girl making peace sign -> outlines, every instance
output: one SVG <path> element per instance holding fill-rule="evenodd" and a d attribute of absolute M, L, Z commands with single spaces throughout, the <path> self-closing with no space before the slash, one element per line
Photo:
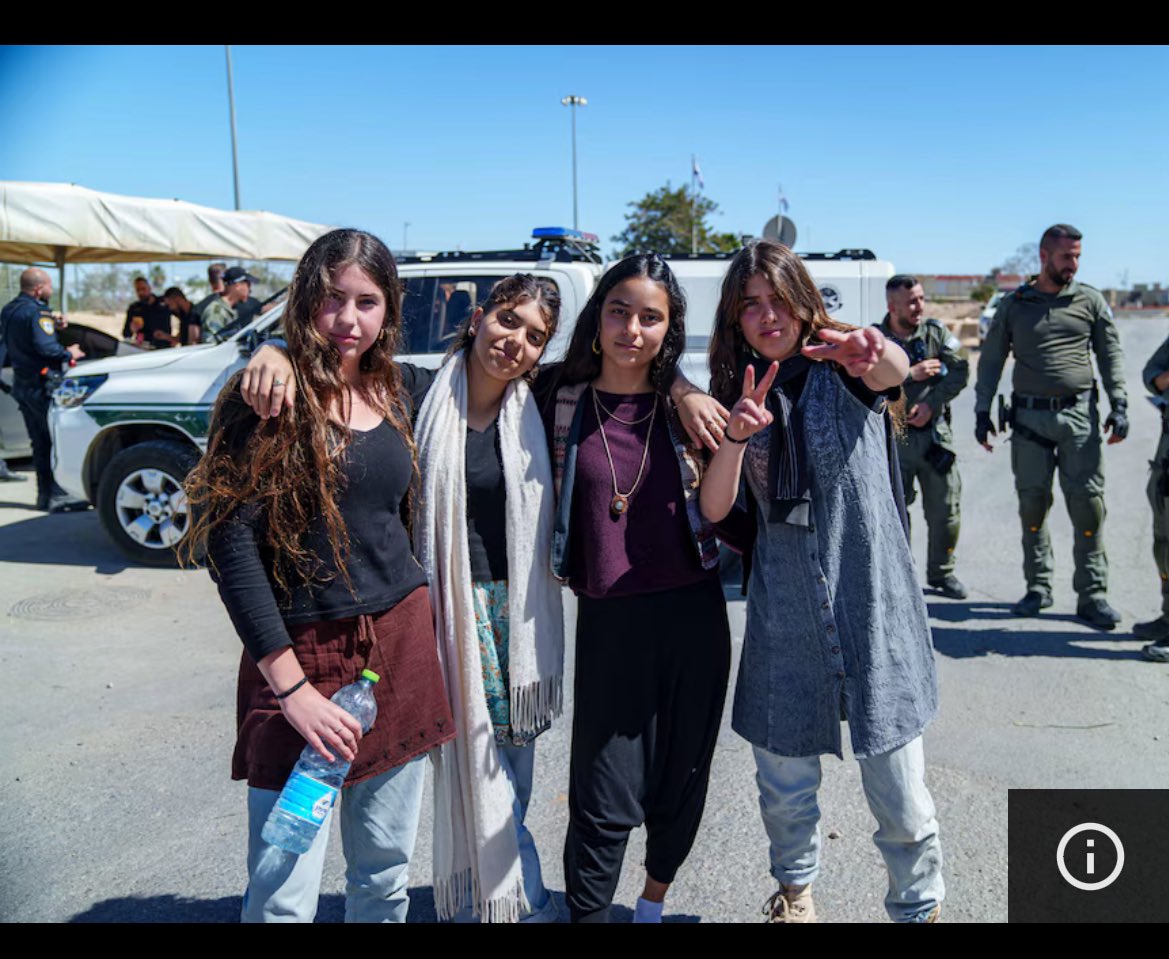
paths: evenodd
<path fill-rule="evenodd" d="M 908 364 L 906 354 L 874 328 L 854 329 L 830 320 L 814 283 L 798 257 L 779 244 L 759 240 L 733 259 L 722 289 L 710 350 L 713 396 L 732 410 L 725 437 L 702 482 L 700 500 L 704 517 L 718 523 L 732 512 L 742 481 L 756 533 L 749 555 L 747 623 L 733 712 L 733 728 L 753 744 L 763 819 L 771 843 L 771 872 L 781 885 L 763 908 L 771 922 L 814 922 L 810 886 L 819 871 L 820 754 L 842 755 L 841 718 L 848 719 L 852 749 L 860 764 L 865 795 L 880 827 L 874 837 L 890 873 L 885 908 L 894 921 L 934 921 L 944 895 L 938 829 L 932 800 L 925 784 L 921 733 L 938 708 L 928 619 L 913 568 L 885 413 L 886 398 L 904 381 Z"/>

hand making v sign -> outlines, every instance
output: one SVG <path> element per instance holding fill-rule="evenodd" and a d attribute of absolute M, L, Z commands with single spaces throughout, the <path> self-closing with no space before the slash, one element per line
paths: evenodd
<path fill-rule="evenodd" d="M 740 443 L 769 425 L 773 420 L 773 415 L 766 409 L 765 400 L 779 370 L 779 361 L 772 362 L 757 387 L 756 387 L 754 366 L 748 365 L 745 372 L 741 397 L 731 410 L 726 436 L 732 443 Z"/>

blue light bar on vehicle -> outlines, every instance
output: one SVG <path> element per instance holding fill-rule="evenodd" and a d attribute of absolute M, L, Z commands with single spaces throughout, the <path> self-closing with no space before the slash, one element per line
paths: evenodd
<path fill-rule="evenodd" d="M 539 227 L 532 230 L 532 239 L 550 239 L 573 240 L 598 245 L 600 241 L 598 236 L 594 234 L 563 227 Z"/>

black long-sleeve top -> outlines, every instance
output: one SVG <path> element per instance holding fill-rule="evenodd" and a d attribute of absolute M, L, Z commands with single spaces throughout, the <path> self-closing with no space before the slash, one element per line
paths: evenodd
<path fill-rule="evenodd" d="M 344 457 L 344 481 L 335 498 L 347 530 L 348 552 L 345 563 L 353 589 L 337 571 L 324 520 L 318 517 L 308 529 L 305 544 L 319 562 L 311 581 L 306 583 L 290 571 L 290 590 L 280 589 L 273 575 L 274 556 L 266 541 L 264 511 L 256 504 L 246 504 L 214 531 L 207 544 L 212 573 L 230 617 L 248 652 L 256 661 L 292 643 L 285 624 L 342 619 L 392 608 L 427 580 L 413 554 L 401 511 L 414 474 L 409 450 L 402 436 L 386 420 L 370 431 L 354 431 Z"/>

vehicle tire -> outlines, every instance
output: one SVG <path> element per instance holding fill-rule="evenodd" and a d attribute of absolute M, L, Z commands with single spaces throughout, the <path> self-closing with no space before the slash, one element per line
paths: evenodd
<path fill-rule="evenodd" d="M 119 452 L 110 462 L 100 477 L 96 503 L 101 521 L 110 537 L 127 556 L 140 564 L 165 567 L 178 565 L 175 548 L 189 532 L 191 518 L 181 483 L 200 458 L 195 447 L 168 440 L 155 440 L 134 445 Z"/>

